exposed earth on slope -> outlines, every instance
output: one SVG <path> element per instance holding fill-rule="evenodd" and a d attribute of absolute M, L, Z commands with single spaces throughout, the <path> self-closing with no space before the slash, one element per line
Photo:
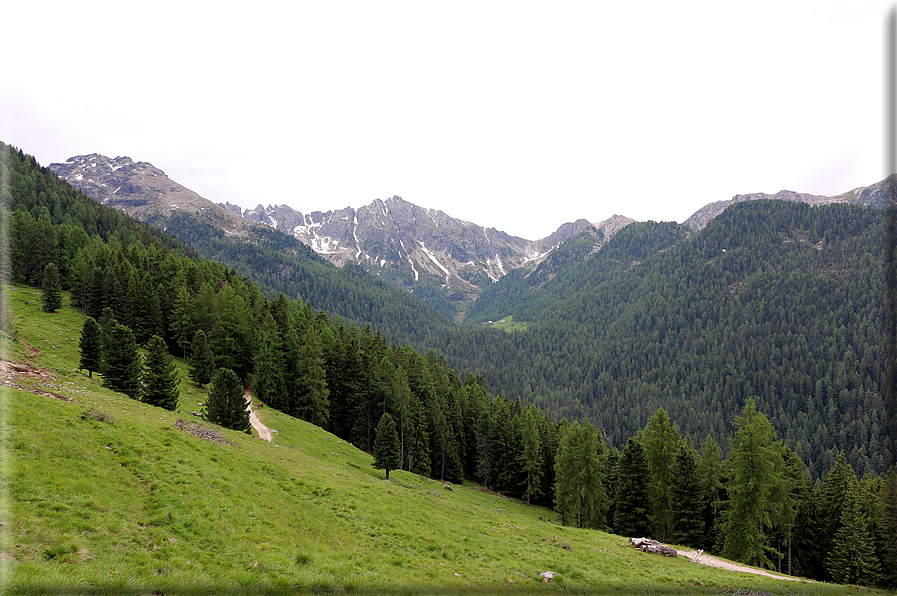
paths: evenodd
<path fill-rule="evenodd" d="M 700 564 L 732 571 L 756 574 L 777 579 L 792 581 L 807 581 L 800 578 L 779 574 L 772 573 L 767 571 L 735 563 L 712 556 L 705 553 L 692 550 L 678 551 L 678 554 Z"/>
<path fill-rule="evenodd" d="M 250 424 L 257 432 L 260 438 L 270 442 L 272 441 L 273 435 L 277 431 L 269 428 L 261 423 L 257 415 L 253 410 L 252 397 L 251 389 L 247 388 L 244 395 L 247 403 L 247 409 L 250 413 Z"/>

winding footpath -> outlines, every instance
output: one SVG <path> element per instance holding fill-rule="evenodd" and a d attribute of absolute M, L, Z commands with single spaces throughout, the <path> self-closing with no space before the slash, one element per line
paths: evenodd
<path fill-rule="evenodd" d="M 704 553 L 699 553 L 695 551 L 691 550 L 684 551 L 680 550 L 678 554 L 687 558 L 694 562 L 709 566 L 735 571 L 760 575 L 777 579 L 792 581 L 807 581 L 800 578 L 781 574 L 777 574 L 724 560 Z"/>
<path fill-rule="evenodd" d="M 260 438 L 270 442 L 272 441 L 273 435 L 277 431 L 269 428 L 260 422 L 257 415 L 252 408 L 252 398 L 251 389 L 247 388 L 244 395 L 247 403 L 247 409 L 250 413 L 250 424 L 257 432 Z"/>

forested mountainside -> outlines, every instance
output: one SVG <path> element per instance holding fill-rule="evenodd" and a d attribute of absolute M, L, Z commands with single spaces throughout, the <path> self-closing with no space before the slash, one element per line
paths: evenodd
<path fill-rule="evenodd" d="M 750 395 L 817 478 L 827 472 L 841 449 L 858 471 L 884 470 L 894 453 L 887 434 L 894 433 L 894 258 L 893 211 L 845 204 L 817 206 L 780 201 L 752 201 L 731 206 L 703 230 L 687 237 L 680 225 L 648 222 L 627 226 L 600 251 L 583 259 L 574 259 L 542 286 L 522 276 L 497 284 L 494 317 L 510 315 L 536 319 L 525 332 L 505 334 L 489 329 L 445 337 L 446 357 L 452 365 L 481 372 L 490 388 L 538 405 L 556 416 L 595 420 L 613 445 L 620 445 L 661 405 L 682 430 L 699 440 L 706 435 L 731 436 L 730 419 Z"/>
<path fill-rule="evenodd" d="M 374 201 L 358 209 L 349 207 L 334 211 L 301 213 L 286 205 L 262 207 L 244 211 L 229 203 L 215 204 L 172 180 L 160 169 L 147 162 L 135 162 L 129 157 L 110 158 L 99 154 L 72 156 L 66 162 L 50 164 L 50 169 L 75 187 L 104 204 L 116 207 L 143 221 L 151 221 L 159 227 L 168 227 L 167 218 L 179 213 L 178 223 L 168 228 L 180 230 L 194 219 L 225 231 L 225 238 L 231 242 L 254 241 L 265 235 L 258 227 L 273 228 L 304 243 L 325 260 L 338 266 L 353 263 L 375 276 L 415 295 L 448 319 L 460 320 L 482 289 L 514 268 L 523 266 L 532 267 L 563 242 L 593 224 L 608 238 L 633 220 L 616 215 L 603 222 L 592 224 L 583 219 L 561 225 L 552 235 L 539 240 L 528 240 L 451 217 L 442 211 L 420 207 L 397 197 Z M 236 258 L 232 250 L 214 252 L 217 258 Z M 334 303 L 323 307 L 338 313 L 341 305 Z"/>
<path fill-rule="evenodd" d="M 887 436 L 885 372 L 892 361 L 887 354 L 885 308 L 889 212 L 847 205 L 806 205 L 745 195 L 695 233 L 691 226 L 651 222 L 629 225 L 607 242 L 598 230 L 588 230 L 559 248 L 533 272 L 518 269 L 489 287 L 469 311 L 468 322 L 476 324 L 510 315 L 530 323 L 529 330 L 509 336 L 490 329 L 458 330 L 405 294 L 397 296 L 352 265 L 344 269 L 328 268 L 304 244 L 268 229 L 251 242 L 230 242 L 227 234 L 182 215 L 167 221 L 168 228 L 205 254 L 220 259 L 244 276 L 253 276 L 269 297 L 280 291 L 358 323 L 370 322 L 388 337 L 445 354 L 448 364 L 462 371 L 482 374 L 490 390 L 540 405 L 554 417 L 589 418 L 602 428 L 611 444 L 619 446 L 662 404 L 677 424 L 698 440 L 709 433 L 724 439 L 731 436 L 730 420 L 747 396 L 757 395 L 759 405 L 817 477 L 825 474 L 842 448 L 856 469 L 882 471 L 894 450 L 883 443 Z M 841 199 L 886 206 L 893 178 Z"/>
<path fill-rule="evenodd" d="M 726 461 L 711 432 L 699 451 L 676 427 L 691 420 L 671 420 L 662 406 L 628 436 L 622 450 L 607 447 L 608 425 L 551 420 L 544 410 L 501 395 L 493 399 L 478 376 L 460 374 L 431 351 L 425 358 L 410 347 L 392 346 L 379 334 L 334 320 L 299 300 L 266 298 L 252 281 L 215 262 L 190 259 L 180 243 L 110 210 L 53 178 L 31 158 L 0 145 L 0 216 L 10 222 L 11 255 L 4 273 L 13 280 L 43 283 L 41 305 L 47 313 L 61 307 L 61 288 L 67 289 L 71 306 L 83 311 L 79 368 L 101 374 L 104 387 L 162 408 L 178 410 L 179 393 L 152 394 L 172 372 L 169 351 L 187 355 L 190 380 L 199 387 L 211 381 L 207 402 L 219 399 L 218 381 L 228 376 L 243 416 L 240 380 L 251 384 L 254 398 L 285 414 L 307 420 L 376 455 L 374 466 L 388 471 L 393 466 L 445 481 L 477 480 L 485 488 L 553 507 L 564 525 L 609 530 L 625 535 L 650 535 L 719 551 L 736 560 L 827 580 L 885 586 L 897 585 L 894 573 L 897 473 L 864 474 L 861 482 L 843 452 L 835 458 L 822 484 L 815 488 L 795 450 L 779 442 L 767 416 L 757 410 L 751 389 L 725 399 L 735 434 Z M 805 274 L 852 278 L 842 267 L 857 260 L 880 274 L 883 244 L 855 259 L 811 257 L 859 237 L 877 241 L 883 230 L 881 212 L 843 209 L 833 229 L 827 217 L 806 218 L 806 210 L 779 211 L 778 205 L 758 203 L 751 218 L 734 215 L 688 253 L 683 241 L 657 254 L 674 255 L 669 263 L 649 254 L 650 240 L 620 243 L 615 258 L 641 256 L 645 259 L 608 278 L 595 298 L 547 311 L 534 330 L 556 329 L 569 336 L 575 327 L 597 337 L 595 319 L 574 319 L 610 308 L 625 323 L 626 309 L 611 294 L 622 291 L 620 300 L 658 304 L 676 294 L 664 282 L 662 271 L 703 263 L 709 269 L 691 274 L 721 279 L 732 296 L 751 297 L 767 279 L 756 276 L 751 258 L 722 263 L 730 253 L 756 249 L 758 259 L 769 259 L 781 243 L 798 252 Z M 850 359 L 848 346 L 838 365 L 841 394 L 822 386 L 833 408 L 843 405 L 851 384 L 862 383 L 873 393 L 875 380 L 892 374 L 892 346 L 877 369 L 878 352 Z M 661 352 L 706 339 L 689 335 L 683 314 L 675 315 L 677 325 L 664 324 L 664 311 L 648 312 L 647 331 L 655 341 L 641 366 L 650 373 L 654 355 L 669 363 Z M 838 310 L 844 328 L 831 350 L 848 344 L 856 328 L 863 337 L 886 333 L 893 320 L 875 324 L 881 311 L 856 296 L 842 296 L 832 286 L 831 299 L 856 307 L 872 322 L 851 320 L 849 313 Z M 877 403 L 846 404 L 840 421 L 866 423 L 867 406 L 879 414 L 870 423 L 886 422 Z M 864 472 L 877 467 L 881 458 L 871 441 L 858 447 Z M 722 313 L 697 306 L 702 331 L 715 332 Z M 749 299 L 744 319 L 765 319 Z M 15 335 L 14 318 L 2 316 L 6 336 Z M 640 414 L 644 403 L 633 399 L 629 421 Z M 690 342 L 662 343 L 677 330 Z M 149 348 L 145 359 L 138 354 L 137 342 Z M 744 244 L 754 234 L 768 241 Z M 777 260 L 768 269 L 787 273 Z M 818 296 L 800 309 L 826 301 Z M 714 300 L 710 290 L 696 296 Z M 851 376 L 865 367 L 865 378 Z M 787 314 L 774 322 L 785 327 Z M 709 341 L 704 352 L 715 355 Z M 618 355 L 623 368 L 631 363 Z"/>
<path fill-rule="evenodd" d="M 609 244 L 601 230 L 591 227 L 564 243 L 533 270 L 525 269 L 514 270 L 485 290 L 464 319 L 467 325 L 474 325 L 510 316 L 519 321 L 532 322 L 538 320 L 544 311 L 563 301 L 582 289 L 592 288 L 611 279 L 613 275 L 629 267 L 633 263 L 666 249 L 688 236 L 687 230 L 673 223 L 651 224 L 652 233 L 648 234 L 630 231 L 629 226 L 618 233 L 619 238 Z M 610 251 L 601 260 L 601 265 L 597 267 L 592 257 L 600 250 Z"/>
<path fill-rule="evenodd" d="M 178 237 L 204 257 L 216 260 L 245 277 L 251 277 L 261 292 L 271 299 L 282 293 L 292 298 L 300 297 L 315 307 L 363 327 L 368 323 L 394 341 L 422 346 L 420 337 L 450 323 L 435 308 L 447 309 L 436 295 L 425 303 L 356 267 L 337 268 L 298 240 L 275 231 L 269 226 L 255 223 L 218 206 L 172 180 L 160 169 L 147 162 L 135 162 L 127 157 L 110 158 L 96 154 L 72 157 L 64 163 L 51 164 L 51 171 L 99 203 L 115 208 Z"/>
<path fill-rule="evenodd" d="M 293 299 L 300 298 L 314 307 L 362 327 L 368 324 L 392 341 L 411 344 L 420 350 L 425 344 L 423 339 L 454 325 L 427 303 L 396 287 L 367 273 L 356 264 L 349 263 L 339 268 L 323 259 L 299 240 L 265 226 L 257 225 L 246 230 L 247 240 L 236 240 L 219 228 L 187 214 L 175 214 L 162 222 L 151 218 L 150 223 L 164 225 L 164 229 L 195 249 L 202 256 L 221 262 L 243 276 L 251 277 L 269 299 L 281 293 Z"/>

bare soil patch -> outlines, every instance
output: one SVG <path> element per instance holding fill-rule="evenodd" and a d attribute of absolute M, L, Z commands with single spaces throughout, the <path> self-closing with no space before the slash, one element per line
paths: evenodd
<path fill-rule="evenodd" d="M 712 556 L 705 553 L 698 554 L 698 551 L 690 550 L 683 551 L 681 550 L 677 553 L 697 563 L 709 566 L 733 571 L 756 574 L 772 578 L 793 581 L 804 581 L 800 578 L 794 577 L 770 572 L 735 563 Z"/>

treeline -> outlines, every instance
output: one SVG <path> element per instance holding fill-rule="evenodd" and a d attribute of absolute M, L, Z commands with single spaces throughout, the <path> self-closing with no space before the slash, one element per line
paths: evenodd
<path fill-rule="evenodd" d="M 517 302 L 526 309 L 539 306 L 526 332 L 506 335 L 487 328 L 443 335 L 440 343 L 451 366 L 480 372 L 491 390 L 516 395 L 558 417 L 593 420 L 600 425 L 610 443 L 620 448 L 661 405 L 693 436 L 720 436 L 724 452 L 729 448 L 730 423 L 748 396 L 757 396 L 759 406 L 781 433 L 783 440 L 807 463 L 814 478 L 824 477 L 842 450 L 857 472 L 882 474 L 893 461 L 895 361 L 894 211 L 837 204 L 817 207 L 780 201 L 753 201 L 732 206 L 701 231 L 689 236 L 676 224 L 646 222 L 625 227 L 598 252 L 569 262 L 563 268 L 549 262 L 552 274 L 510 275 L 497 283 L 490 299 L 504 305 L 502 313 L 526 318 L 531 312 L 515 310 Z"/>

